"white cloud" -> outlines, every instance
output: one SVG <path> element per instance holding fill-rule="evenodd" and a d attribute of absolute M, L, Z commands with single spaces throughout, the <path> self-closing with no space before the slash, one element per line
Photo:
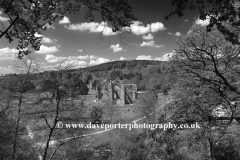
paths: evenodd
<path fill-rule="evenodd" d="M 57 45 L 57 44 L 54 42 L 58 40 L 54 39 L 54 40 L 48 37 L 46 37 L 40 34 L 36 33 L 35 34 L 34 33 L 35 37 L 42 37 L 42 41 L 40 42 L 45 43 L 53 43 Z"/>
<path fill-rule="evenodd" d="M 49 69 L 51 70 L 55 68 L 61 67 L 66 68 L 64 67 L 68 67 L 70 66 L 72 68 L 80 68 L 85 67 L 87 66 L 87 62 L 81 60 L 75 59 L 68 59 L 65 57 L 59 57 L 52 55 L 48 55 L 44 58 L 49 62 L 47 63 L 42 65 L 42 68 L 45 69 L 49 70 Z"/>
<path fill-rule="evenodd" d="M 9 67 L 0 67 L 0 74 L 4 74 L 15 73 L 15 71 Z"/>
<path fill-rule="evenodd" d="M 71 56 L 67 57 L 55 56 L 51 54 L 47 54 L 49 55 L 46 55 L 45 60 L 49 63 L 57 63 L 65 61 L 76 61 L 85 60 L 89 58 L 89 55 L 81 56 Z"/>
<path fill-rule="evenodd" d="M 64 26 L 66 28 L 70 30 L 88 31 L 91 33 L 101 33 L 106 36 L 115 35 L 119 33 L 117 32 L 113 32 L 111 28 L 108 26 L 107 22 L 103 22 L 99 23 L 95 22 L 88 22 L 90 23 L 85 22 L 84 23 L 74 24 L 72 24 Z M 133 24 L 130 25 L 130 27 L 125 27 L 124 30 L 131 32 L 136 35 L 143 35 L 149 33 L 154 33 L 159 31 L 160 30 L 164 30 L 166 29 L 162 23 L 161 22 L 157 22 L 149 24 L 148 23 L 145 27 L 143 23 L 138 21 L 134 21 Z"/>
<path fill-rule="evenodd" d="M 99 57 L 92 55 L 90 57 L 91 61 L 92 59 L 96 59 L 99 58 Z"/>
<path fill-rule="evenodd" d="M 136 21 L 132 24 L 131 24 L 129 29 L 133 34 L 138 35 L 143 35 L 149 33 L 151 30 L 151 28 L 149 24 L 148 23 L 146 27 L 145 27 L 142 22 Z"/>
<path fill-rule="evenodd" d="M 43 37 L 42 42 L 43 43 L 54 43 L 54 41 L 48 37 Z"/>
<path fill-rule="evenodd" d="M 87 66 L 87 62 L 83 61 L 75 60 L 67 60 L 69 61 L 65 61 L 65 62 L 61 64 L 64 66 L 72 66 L 72 68 L 79 68 L 86 67 Z"/>
<path fill-rule="evenodd" d="M 71 24 L 67 26 L 64 27 L 67 28 L 69 30 L 87 31 L 89 31 L 91 33 L 101 33 L 106 36 L 116 35 L 117 33 L 118 32 L 113 32 L 111 28 L 110 28 L 106 22 L 96 23 L 98 22 L 88 22 L 90 23 L 84 22 L 85 23 L 75 24 Z"/>
<path fill-rule="evenodd" d="M 64 16 L 62 20 L 59 21 L 59 24 L 69 24 L 70 22 L 69 18 L 65 16 Z"/>
<path fill-rule="evenodd" d="M 151 32 L 152 33 L 156 32 L 160 30 L 165 30 L 165 28 L 163 24 L 159 22 L 154 22 L 156 23 L 147 24 L 145 27 L 143 23 L 138 21 L 134 21 L 133 24 L 130 25 L 130 27 L 127 27 L 125 28 L 126 30 L 131 32 L 136 35 L 143 35 Z"/>
<path fill-rule="evenodd" d="M 74 57 L 74 56 L 71 58 L 77 58 L 78 59 L 85 60 L 89 58 L 89 55 L 84 55 L 86 56 L 78 56 Z M 70 57 L 71 57 L 71 56 L 70 55 Z"/>
<path fill-rule="evenodd" d="M 188 22 L 188 19 L 185 19 L 187 20 L 183 20 L 186 22 Z"/>
<path fill-rule="evenodd" d="M 53 22 L 51 25 L 48 23 L 47 23 L 42 27 L 45 29 L 55 29 Z"/>
<path fill-rule="evenodd" d="M 76 51 L 80 52 L 84 52 L 83 51 L 82 49 L 80 49 Z"/>
<path fill-rule="evenodd" d="M 57 45 L 59 45 L 54 42 L 58 40 L 56 39 L 52 39 L 48 37 L 46 37 L 43 35 L 36 33 L 33 35 L 36 37 L 42 37 L 42 41 L 40 42 L 45 43 L 53 43 Z"/>
<path fill-rule="evenodd" d="M 155 23 L 151 23 L 151 32 L 153 32 L 154 33 L 159 31 L 160 30 L 165 30 L 166 29 L 163 24 L 164 23 L 156 22 Z"/>
<path fill-rule="evenodd" d="M 181 36 L 181 33 L 179 32 L 177 32 L 173 35 L 177 36 Z"/>
<path fill-rule="evenodd" d="M 4 17 L 0 16 L 0 21 L 4 22 L 9 20 L 9 18 Z"/>
<path fill-rule="evenodd" d="M 163 47 L 163 45 L 155 45 L 155 41 L 149 41 L 145 42 L 141 42 L 143 43 L 139 45 L 143 47 L 144 46 L 145 46 L 157 48 Z"/>
<path fill-rule="evenodd" d="M 147 35 L 142 36 L 143 39 L 147 40 L 151 40 L 155 37 L 150 33 Z"/>
<path fill-rule="evenodd" d="M 174 33 L 169 32 L 166 34 L 172 35 Z"/>
<path fill-rule="evenodd" d="M 16 49 L 11 49 L 7 47 L 5 48 L 0 49 L 0 60 L 12 60 L 16 59 L 16 56 L 18 55 L 16 55 L 19 51 Z"/>
<path fill-rule="evenodd" d="M 172 51 L 172 52 L 164 54 L 162 57 L 155 58 L 154 60 L 163 61 L 167 61 L 175 54 L 175 50 Z"/>
<path fill-rule="evenodd" d="M 124 57 L 120 57 L 119 60 L 126 60 L 128 59 Z"/>
<path fill-rule="evenodd" d="M 209 24 L 210 20 L 209 21 L 210 17 L 209 18 L 208 16 L 206 20 L 202 20 L 198 18 L 195 22 L 195 23 L 199 25 L 206 26 Z"/>
<path fill-rule="evenodd" d="M 118 44 L 114 45 L 112 45 L 111 44 L 110 49 L 113 49 L 114 52 L 118 52 L 123 50 L 123 48 Z"/>
<path fill-rule="evenodd" d="M 55 63 L 60 62 L 64 60 L 65 59 L 61 57 L 57 57 L 53 55 L 47 54 L 45 58 L 45 60 L 49 63 Z"/>
<path fill-rule="evenodd" d="M 111 60 L 104 58 L 98 58 L 95 60 L 90 60 L 89 66 L 90 65 L 97 65 L 103 63 L 109 62 Z"/>
<path fill-rule="evenodd" d="M 41 49 L 37 51 L 34 53 L 41 54 L 48 54 L 52 53 L 57 52 L 59 51 L 57 47 L 55 46 L 50 46 L 50 47 L 43 45 L 41 45 L 40 48 Z"/>
<path fill-rule="evenodd" d="M 15 49 L 11 49 L 7 47 L 5 48 L 0 49 L 0 55 L 2 56 L 4 54 L 10 54 L 8 53 L 13 54 L 18 53 L 18 50 L 14 48 Z"/>
<path fill-rule="evenodd" d="M 148 55 L 149 56 L 143 55 L 139 56 L 135 59 L 138 60 L 152 60 L 152 56 Z"/>
<path fill-rule="evenodd" d="M 150 60 L 163 61 L 167 61 L 175 54 L 175 50 L 172 51 L 172 52 L 164 54 L 162 57 L 155 57 L 155 58 L 149 55 L 142 55 L 137 57 L 136 60 Z"/>
<path fill-rule="evenodd" d="M 0 20 L 1 21 L 3 21 L 4 22 L 9 20 L 9 18 L 4 17 L 0 16 Z M 2 11 L 0 11 L 0 15 L 2 14 Z"/>

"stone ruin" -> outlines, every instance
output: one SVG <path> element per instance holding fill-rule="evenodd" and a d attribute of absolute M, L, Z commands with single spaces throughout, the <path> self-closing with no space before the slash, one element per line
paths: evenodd
<path fill-rule="evenodd" d="M 101 84 L 97 84 L 95 95 L 95 97 L 96 101 L 103 100 L 111 100 L 113 105 L 116 105 L 123 106 L 127 104 L 133 104 L 137 98 L 137 85 L 133 84 L 123 84 L 119 78 L 115 79 L 117 80 L 104 80 Z M 91 87 L 91 86 L 92 85 L 88 86 Z"/>

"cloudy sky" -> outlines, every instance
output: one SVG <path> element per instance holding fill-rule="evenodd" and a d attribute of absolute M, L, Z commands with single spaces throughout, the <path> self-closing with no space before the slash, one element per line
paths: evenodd
<path fill-rule="evenodd" d="M 177 47 L 176 43 L 176 39 L 186 34 L 194 23 L 205 25 L 209 22 L 199 20 L 198 17 L 197 12 L 190 11 L 186 12 L 184 17 L 178 18 L 176 15 L 169 20 L 164 20 L 164 16 L 174 9 L 169 0 L 152 0 L 148 1 L 144 0 L 131 0 L 135 16 L 138 18 L 128 29 L 131 33 L 127 33 L 124 41 L 122 42 L 117 34 L 112 32 L 111 28 L 106 23 L 99 21 L 93 22 L 85 21 L 82 15 L 67 15 L 62 19 L 57 20 L 54 25 L 50 27 L 40 35 L 35 36 L 43 36 L 42 45 L 39 51 L 33 52 L 32 55 L 37 62 L 44 66 L 59 64 L 74 64 L 74 68 L 89 66 L 116 60 L 126 60 L 139 59 L 149 60 L 153 59 L 158 60 L 166 60 L 167 54 L 172 52 Z M 17 50 L 15 49 L 17 42 L 16 41 L 11 44 L 3 37 L 0 41 L 0 74 L 3 74 L 13 72 L 12 67 L 16 62 L 16 56 Z M 0 12 L 0 20 L 3 23 L 7 23 L 7 19 L 5 15 Z M 98 37 L 101 31 L 103 34 L 102 39 Z"/>

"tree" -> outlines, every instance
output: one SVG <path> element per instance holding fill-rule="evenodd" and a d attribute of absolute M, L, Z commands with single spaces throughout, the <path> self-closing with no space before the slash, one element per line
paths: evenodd
<path fill-rule="evenodd" d="M 135 76 L 136 77 L 134 77 L 131 79 L 132 83 L 136 84 L 138 86 L 140 82 L 140 78 Z"/>
<path fill-rule="evenodd" d="M 146 116 L 146 123 L 149 123 L 150 117 L 153 111 L 154 113 L 156 106 L 156 95 L 155 93 L 151 91 L 147 91 L 147 92 L 142 94 L 139 101 L 141 113 L 145 116 Z M 148 134 L 148 131 L 147 132 Z"/>
<path fill-rule="evenodd" d="M 162 84 L 161 87 L 161 92 L 163 92 L 165 94 L 169 93 L 168 92 L 169 87 L 168 86 L 166 83 L 166 82 Z"/>
<path fill-rule="evenodd" d="M 0 149 L 3 154 L 0 155 L 2 159 L 14 159 L 12 160 L 21 159 L 30 159 L 30 157 L 35 158 L 37 157 L 35 147 L 33 147 L 34 144 L 27 140 L 26 135 L 26 124 L 24 120 L 25 119 L 23 115 L 25 113 L 26 103 L 26 98 L 30 91 L 32 91 L 35 87 L 30 81 L 32 74 L 34 70 L 33 64 L 33 60 L 29 57 L 21 61 L 15 69 L 20 69 L 19 74 L 16 74 L 9 77 L 4 77 L 4 79 L 0 81 L 1 94 L 0 99 L 1 106 L 0 109 L 1 119 L 0 120 L 1 122 L 6 121 L 6 124 L 1 125 L 1 129 L 0 134 L 3 139 L 2 143 L 6 145 L 4 150 L 4 146 L 0 146 Z M 25 152 L 29 149 L 30 152 Z M 8 149 L 7 153 L 5 149 Z"/>
<path fill-rule="evenodd" d="M 54 87 L 54 83 L 49 79 L 43 79 L 41 83 L 41 85 L 40 90 L 43 91 L 51 91 Z"/>
<path fill-rule="evenodd" d="M 121 79 L 123 79 L 123 74 L 121 70 L 114 70 L 109 74 L 109 78 L 111 78 L 111 80 L 115 80 L 117 77 Z"/>
<path fill-rule="evenodd" d="M 181 150 L 180 152 L 181 146 L 181 140 L 179 137 L 178 132 L 171 129 L 164 131 L 160 129 L 157 129 L 153 131 L 152 130 L 149 137 L 146 137 L 145 141 L 146 153 L 147 160 L 153 160 L 151 159 L 158 160 L 156 159 L 173 160 L 190 160 L 190 158 L 181 154 Z"/>
<path fill-rule="evenodd" d="M 2 108 L 1 107 L 0 114 L 0 123 L 1 121 L 0 128 L 1 126 L 0 133 L 0 143 L 1 141 L 0 148 L 0 158 L 3 159 L 12 159 L 12 146 L 15 140 L 14 138 L 14 134 L 15 130 L 14 128 L 17 124 L 16 120 L 8 113 L 10 113 L 8 109 L 6 110 L 5 110 Z M 38 156 L 36 150 L 37 150 L 36 147 L 34 147 L 32 143 L 29 139 L 28 136 L 22 136 L 26 131 L 25 124 L 21 123 L 19 130 L 17 150 L 17 156 L 16 154 L 17 159 L 24 159 L 29 160 L 34 159 L 38 159 Z"/>
<path fill-rule="evenodd" d="M 95 16 L 92 12 L 96 12 L 100 14 L 102 20 L 111 24 L 113 32 L 119 31 L 125 27 L 129 27 L 132 22 L 135 18 L 132 13 L 132 8 L 128 0 L 118 0 L 114 1 L 108 0 L 103 1 L 95 0 L 88 1 L 80 0 L 72 0 L 71 2 L 63 0 L 39 0 L 35 1 L 31 0 L 22 0 L 20 1 L 0 1 L 1 10 L 3 10 L 4 14 L 8 16 L 9 21 L 9 25 L 3 26 L 0 30 L 0 39 L 4 36 L 8 39 L 10 43 L 15 39 L 18 39 L 19 41 L 17 48 L 19 51 L 19 58 L 29 54 L 32 49 L 39 50 L 41 44 L 40 42 L 42 38 L 34 36 L 36 33 L 40 34 L 42 30 L 45 30 L 54 23 L 57 19 L 62 17 L 67 14 L 79 14 L 81 9 L 84 8 L 86 9 L 85 18 L 93 21 Z"/>
<path fill-rule="evenodd" d="M 210 159 L 232 159 L 231 155 L 239 156 L 239 152 L 237 151 L 240 145 L 238 142 L 238 127 L 232 123 L 239 116 L 236 111 L 240 107 L 232 102 L 239 101 L 239 88 L 237 84 L 239 77 L 238 70 L 239 58 L 239 46 L 226 41 L 224 36 L 215 27 L 211 32 L 207 32 L 206 28 L 196 25 L 194 25 L 186 36 L 178 40 L 179 47 L 170 62 L 170 70 L 171 75 L 168 79 L 174 79 L 175 83 L 172 88 L 174 101 L 170 103 L 168 107 L 164 108 L 168 115 L 167 117 L 174 123 L 189 124 L 197 122 L 201 124 L 201 129 L 197 130 L 198 131 L 186 130 L 178 131 L 179 135 L 186 135 L 186 136 L 178 138 L 187 143 L 181 144 L 187 148 L 185 153 L 188 157 L 197 156 L 189 153 L 191 152 L 197 154 L 203 159 L 203 157 L 207 157 Z M 230 117 L 222 117 L 222 119 L 213 115 L 213 110 L 218 106 L 224 104 L 229 112 Z M 195 149 L 202 146 L 203 151 L 200 152 Z M 229 128 L 233 129 L 231 133 L 229 132 Z M 226 124 L 221 120 L 226 120 Z"/>
<path fill-rule="evenodd" d="M 6 84 L 2 87 L 5 89 L 11 90 L 10 91 L 15 93 L 17 92 L 21 92 L 22 89 L 22 92 L 27 92 L 32 90 L 35 89 L 35 85 L 29 80 L 19 79 L 19 76 L 11 76 L 13 77 L 8 77 L 2 80 L 3 84 L 4 83 Z"/>
<path fill-rule="evenodd" d="M 137 68 L 139 72 L 142 68 L 145 68 L 144 63 L 140 61 L 139 63 L 138 61 Z"/>
<path fill-rule="evenodd" d="M 145 159 L 145 154 L 144 156 L 145 150 L 143 138 L 146 136 L 144 134 L 144 136 L 140 134 L 135 130 L 121 129 L 116 129 L 111 132 L 109 137 L 111 137 L 111 144 L 113 149 L 112 154 L 113 155 L 112 159 L 120 159 L 141 160 Z"/>
<path fill-rule="evenodd" d="M 95 106 L 92 108 L 91 115 L 91 117 L 93 121 L 98 120 L 100 120 L 102 118 L 103 110 L 101 107 Z"/>
<path fill-rule="evenodd" d="M 92 82 L 92 88 L 90 88 L 96 90 L 98 85 L 100 84 L 100 81 L 98 79 L 94 79 Z"/>
<path fill-rule="evenodd" d="M 138 80 L 142 80 L 142 73 L 138 72 L 135 72 L 135 76 L 136 76 L 140 79 Z"/>
<path fill-rule="evenodd" d="M 126 64 L 126 68 L 129 69 L 133 68 L 132 67 L 132 65 L 131 61 L 128 61 Z"/>
<path fill-rule="evenodd" d="M 71 75 L 70 77 L 68 73 L 64 78 L 63 83 L 64 89 L 72 98 L 77 96 L 78 95 L 84 95 L 88 94 L 89 88 L 88 90 L 87 84 L 83 82 L 81 78 L 80 78 L 78 74 L 69 74 Z"/>
<path fill-rule="evenodd" d="M 93 78 L 92 74 L 89 72 L 84 72 L 84 74 L 82 76 L 82 81 L 87 84 L 89 84 L 89 83 Z"/>
<path fill-rule="evenodd" d="M 75 100 L 66 101 L 64 98 L 68 96 L 65 91 L 64 84 L 67 83 L 64 75 L 71 67 L 71 65 L 63 67 L 61 65 L 54 68 L 55 72 L 53 72 L 45 77 L 47 79 L 54 85 L 49 89 L 56 95 L 53 97 L 49 97 L 42 100 L 41 97 L 36 99 L 34 97 L 31 101 L 36 105 L 31 105 L 25 106 L 25 117 L 31 118 L 29 124 L 34 136 L 30 140 L 34 142 L 34 145 L 42 149 L 37 152 L 42 159 L 52 159 L 54 158 L 62 160 L 63 156 L 60 152 L 63 146 L 68 147 L 68 142 L 74 139 L 76 140 L 76 134 L 81 137 L 83 130 L 77 130 L 79 131 L 63 128 L 57 128 L 58 124 L 62 121 L 65 123 L 71 121 L 79 122 L 85 113 L 85 108 L 81 98 L 80 101 L 73 101 Z M 86 85 L 79 79 L 78 75 L 74 75 L 69 77 L 73 79 L 77 78 L 80 83 Z M 79 89 L 78 83 L 75 87 L 76 90 Z M 67 138 L 66 140 L 63 138 Z"/>
<path fill-rule="evenodd" d="M 239 8 L 239 1 L 231 0 L 222 0 L 224 1 L 215 0 L 172 0 L 172 5 L 176 6 L 175 10 L 173 11 L 164 18 L 168 20 L 171 16 L 172 16 L 176 14 L 180 17 L 184 16 L 184 11 L 188 9 L 193 10 L 197 10 L 199 14 L 199 19 L 204 20 L 209 19 L 209 25 L 207 26 L 207 30 L 210 31 L 216 26 L 219 32 L 223 34 L 224 35 L 226 40 L 231 42 L 233 44 L 239 44 L 239 32 L 235 32 L 239 30 L 240 23 L 240 19 L 237 17 L 240 15 Z M 225 24 L 227 23 L 228 25 Z"/>
<path fill-rule="evenodd" d="M 156 91 L 154 90 L 160 89 L 163 83 L 163 79 L 158 79 L 154 77 L 150 79 L 148 84 L 147 84 L 146 88 L 149 90 Z"/>
<path fill-rule="evenodd" d="M 120 68 L 118 64 L 114 64 L 112 67 L 112 69 L 116 69 Z"/>
<path fill-rule="evenodd" d="M 202 86 L 207 87 L 212 91 L 209 93 L 216 94 L 221 99 L 221 103 L 226 103 L 231 111 L 231 120 L 238 115 L 235 114 L 237 106 L 232 103 L 234 101 L 239 101 L 240 95 L 238 83 L 239 79 L 239 68 L 237 67 L 239 64 L 239 45 L 233 45 L 225 40 L 224 36 L 216 28 L 211 32 L 207 32 L 205 28 L 197 25 L 196 25 L 191 28 L 191 32 L 186 36 L 178 40 L 179 49 L 176 50 L 176 53 L 173 57 L 171 62 L 173 77 L 183 80 L 188 83 L 194 81 L 195 86 Z"/>
<path fill-rule="evenodd" d="M 130 67 L 129 72 L 128 74 L 124 74 L 124 78 L 129 79 L 133 78 L 135 76 L 132 68 L 131 69 Z"/>
<path fill-rule="evenodd" d="M 145 90 L 147 85 L 149 81 L 146 79 L 144 79 L 140 81 L 138 88 L 140 90 Z"/>
<path fill-rule="evenodd" d="M 157 73 L 157 68 L 154 66 L 153 66 L 149 68 L 149 74 L 153 74 Z"/>

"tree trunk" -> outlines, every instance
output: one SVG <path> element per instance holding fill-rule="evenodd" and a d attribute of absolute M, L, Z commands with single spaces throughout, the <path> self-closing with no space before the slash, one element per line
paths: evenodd
<path fill-rule="evenodd" d="M 208 137 L 209 149 L 210 159 L 213 160 L 214 160 L 213 146 L 213 143 L 211 139 L 209 138 Z"/>

